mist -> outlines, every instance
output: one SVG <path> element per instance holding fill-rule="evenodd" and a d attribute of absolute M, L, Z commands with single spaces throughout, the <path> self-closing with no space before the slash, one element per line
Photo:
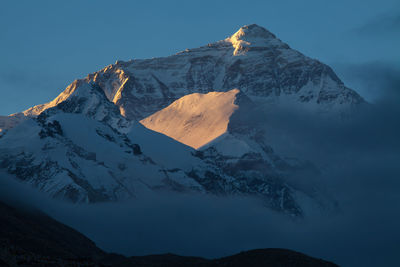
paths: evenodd
<path fill-rule="evenodd" d="M 303 218 L 294 219 L 264 208 L 257 198 L 231 197 L 221 197 L 197 194 L 177 194 L 162 192 L 144 198 L 115 203 L 104 203 L 76 205 L 49 199 L 29 186 L 18 182 L 4 173 L 0 173 L 0 200 L 21 207 L 38 209 L 83 233 L 105 251 L 121 253 L 127 256 L 154 254 L 171 252 L 182 255 L 201 256 L 211 258 L 225 256 L 251 249 L 277 247 L 291 249 L 334 262 L 342 266 L 392 266 L 397 263 L 400 246 L 400 157 L 399 89 L 396 82 L 385 81 L 393 86 L 383 86 L 379 101 L 368 105 L 351 118 L 337 121 L 297 112 L 294 107 L 284 109 L 263 115 L 267 137 L 276 153 L 310 160 L 320 171 L 319 177 L 309 177 L 311 181 L 317 178 L 338 203 L 338 210 L 309 210 Z"/>
<path fill-rule="evenodd" d="M 123 202 L 85 205 L 68 204 L 48 199 L 27 186 L 5 177 L 1 181 L 0 193 L 2 199 L 20 206 L 25 202 L 28 207 L 40 209 L 56 219 L 76 229 L 95 241 L 98 246 L 106 251 L 122 253 L 128 256 L 164 253 L 170 252 L 182 255 L 202 256 L 211 258 L 225 256 L 245 250 L 258 248 L 277 247 L 292 249 L 313 256 L 333 261 L 343 266 L 384 266 L 396 262 L 398 257 L 400 234 L 398 230 L 400 219 L 398 181 L 394 181 L 396 177 L 384 173 L 376 178 L 374 174 L 367 175 L 372 168 L 361 171 L 355 167 L 347 175 L 345 170 L 332 174 L 339 186 L 335 188 L 340 205 L 340 211 L 328 214 L 316 212 L 298 220 L 293 220 L 262 207 L 257 199 L 245 198 L 228 198 L 198 195 L 188 195 L 160 194 L 156 197 Z"/>

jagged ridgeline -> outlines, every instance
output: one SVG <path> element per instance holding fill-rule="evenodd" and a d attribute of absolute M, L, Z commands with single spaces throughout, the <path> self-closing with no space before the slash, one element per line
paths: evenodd
<path fill-rule="evenodd" d="M 156 194 L 160 191 L 189 192 L 226 196 L 233 195 L 259 197 L 267 208 L 294 216 L 304 215 L 303 201 L 311 202 L 318 206 L 329 205 L 314 186 L 302 187 L 291 183 L 296 173 L 315 175 L 319 172 L 313 164 L 302 159 L 287 160 L 285 156 L 277 154 L 267 140 L 261 115 L 253 116 L 260 106 L 277 107 L 281 105 L 293 105 L 315 113 L 334 117 L 349 113 L 366 103 L 355 91 L 346 87 L 329 66 L 310 58 L 292 49 L 264 28 L 254 24 L 240 28 L 233 36 L 199 48 L 189 49 L 171 56 L 160 58 L 120 61 L 71 84 L 54 101 L 33 107 L 23 112 L 0 118 L 0 169 L 54 197 L 76 202 L 115 201 L 132 198 L 139 198 L 146 194 Z M 257 116 L 258 122 L 249 119 Z"/>

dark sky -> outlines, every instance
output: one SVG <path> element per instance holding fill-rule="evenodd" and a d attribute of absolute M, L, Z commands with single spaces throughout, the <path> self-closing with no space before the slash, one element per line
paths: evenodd
<path fill-rule="evenodd" d="M 375 70 L 365 75 L 364 69 L 376 68 L 380 80 L 387 69 L 396 76 L 399 72 L 398 63 L 400 59 L 400 2 L 396 0 L 352 0 L 322 1 L 318 0 L 302 1 L 209 1 L 150 1 L 9 1 L 2 3 L 0 11 L 0 114 L 4 115 L 24 110 L 31 106 L 52 100 L 71 82 L 114 62 L 118 59 L 146 58 L 166 56 L 188 48 L 195 47 L 226 38 L 243 25 L 256 23 L 267 28 L 292 47 L 311 57 L 316 58 L 332 66 L 347 85 L 357 90 L 368 100 L 373 101 L 380 95 L 380 87 L 363 81 L 363 76 L 373 77 Z"/>

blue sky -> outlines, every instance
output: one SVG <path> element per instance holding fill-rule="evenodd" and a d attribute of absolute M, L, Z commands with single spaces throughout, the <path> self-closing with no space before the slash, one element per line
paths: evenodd
<path fill-rule="evenodd" d="M 12 1 L 2 2 L 0 13 L 0 114 L 4 115 L 24 110 L 31 106 L 52 100 L 71 82 L 114 62 L 118 59 L 146 58 L 166 56 L 188 48 L 196 47 L 222 39 L 234 33 L 239 27 L 247 24 L 256 23 L 268 29 L 292 47 L 311 57 L 316 58 L 332 66 L 347 85 L 354 88 L 370 101 L 380 97 L 379 84 L 376 80 L 387 80 L 387 72 L 391 73 L 391 77 L 397 77 L 400 59 L 400 0 L 328 1 L 319 0 L 299 1 L 282 0 L 278 1 L 159 1 Z M 371 79 L 372 75 L 377 75 L 376 79 Z"/>

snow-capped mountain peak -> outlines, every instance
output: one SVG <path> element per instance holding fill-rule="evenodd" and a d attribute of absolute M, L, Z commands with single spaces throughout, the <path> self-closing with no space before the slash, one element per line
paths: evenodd
<path fill-rule="evenodd" d="M 314 194 L 291 185 L 286 178 L 299 169 L 308 169 L 309 165 L 300 160 L 286 160 L 285 156 L 275 153 L 261 126 L 268 114 L 259 112 L 266 106 L 273 108 L 280 105 L 297 104 L 300 110 L 310 110 L 318 114 L 323 113 L 337 114 L 343 111 L 350 112 L 365 102 L 356 92 L 346 87 L 329 66 L 308 57 L 293 49 L 262 27 L 252 24 L 241 28 L 231 36 L 221 41 L 166 57 L 159 58 L 119 61 L 72 83 L 55 99 L 48 103 L 36 106 L 14 116 L 0 117 L 0 168 L 19 179 L 28 182 L 55 197 L 66 198 L 76 202 L 89 201 L 118 200 L 160 190 L 191 191 L 221 195 L 253 195 L 263 198 L 268 207 L 294 215 L 302 215 L 302 209 L 297 197 L 303 194 L 314 199 Z M 141 120 L 144 125 L 158 133 L 141 126 L 136 122 Z"/>
<path fill-rule="evenodd" d="M 286 45 L 276 38 L 276 36 L 264 28 L 259 26 L 255 24 L 250 24 L 252 25 L 247 25 L 242 27 L 234 34 L 230 37 L 225 40 L 231 43 L 235 50 L 234 49 L 233 55 L 241 55 L 242 53 L 247 51 L 249 47 L 260 47 L 277 46 L 281 46 Z"/>
<path fill-rule="evenodd" d="M 247 25 L 243 26 L 234 34 L 230 37 L 238 40 L 249 41 L 251 41 L 249 39 L 253 38 L 266 39 L 277 38 L 274 34 L 270 32 L 266 29 L 256 24 L 250 24 L 252 25 Z"/>
<path fill-rule="evenodd" d="M 64 92 L 51 102 L 33 107 L 24 112 L 24 116 L 36 116 L 46 109 L 54 106 L 68 98 L 77 89 L 82 81 L 87 83 L 94 82 L 119 109 L 121 114 L 129 120 L 141 120 L 162 109 L 181 97 L 193 93 L 205 93 L 215 91 L 228 91 L 236 88 L 255 101 L 266 103 L 285 103 L 289 101 L 297 103 L 317 112 L 326 112 L 347 110 L 365 102 L 357 93 L 346 87 L 329 66 L 310 58 L 291 48 L 272 33 L 256 24 L 241 27 L 236 33 L 229 37 L 215 43 L 185 51 L 168 57 L 120 61 L 71 84 Z"/>

